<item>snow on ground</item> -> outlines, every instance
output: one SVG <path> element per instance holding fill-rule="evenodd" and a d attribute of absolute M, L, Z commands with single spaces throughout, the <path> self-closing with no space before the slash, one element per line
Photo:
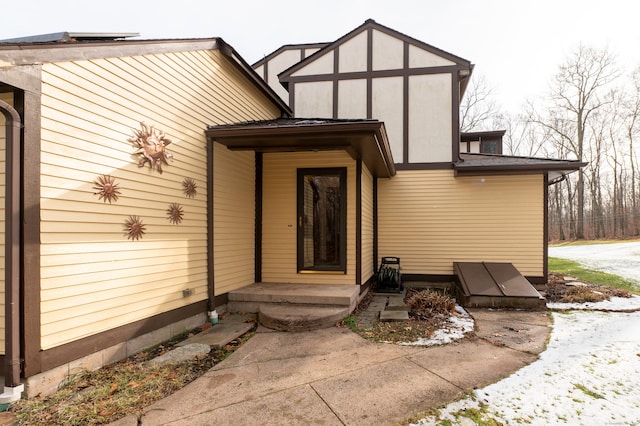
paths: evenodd
<path fill-rule="evenodd" d="M 554 325 L 549 344 L 538 360 L 503 380 L 476 391 L 471 396 L 450 404 L 440 411 L 440 421 L 432 417 L 421 420 L 417 425 L 435 425 L 449 419 L 453 424 L 475 424 L 467 419 L 456 420 L 454 413 L 471 408 L 480 409 L 480 403 L 487 404 L 484 419 L 495 419 L 507 425 L 521 424 L 540 425 L 625 425 L 640 424 L 640 332 L 640 312 L 633 313 L 572 311 L 568 313 L 553 313 Z"/>
<path fill-rule="evenodd" d="M 431 337 L 427 338 L 419 338 L 417 341 L 400 343 L 401 345 L 416 346 L 429 346 L 447 344 L 455 340 L 461 339 L 468 333 L 474 331 L 474 320 L 460 305 L 455 305 L 456 314 L 450 316 L 448 320 L 443 324 L 442 328 L 435 331 Z"/>
<path fill-rule="evenodd" d="M 605 244 L 549 247 L 549 256 L 573 260 L 591 269 L 598 270 L 604 272 L 616 274 L 635 281 L 639 283 L 640 289 L 640 242 L 635 241 L 633 242 L 628 242 Z"/>
<path fill-rule="evenodd" d="M 439 418 L 427 417 L 415 425 L 436 425 L 440 424 L 465 425 L 476 424 L 463 411 L 474 409 L 480 411 L 484 420 L 496 420 L 506 425 L 640 425 L 640 310 L 640 297 L 628 298 L 614 298 L 610 301 L 585 304 L 548 304 L 549 308 L 560 311 L 553 312 L 553 327 L 547 348 L 536 361 L 503 380 L 476 391 L 471 395 L 448 405 L 440 410 Z M 640 242 L 603 245 L 560 247 L 549 255 L 575 260 L 592 269 L 597 269 L 640 281 Z"/>

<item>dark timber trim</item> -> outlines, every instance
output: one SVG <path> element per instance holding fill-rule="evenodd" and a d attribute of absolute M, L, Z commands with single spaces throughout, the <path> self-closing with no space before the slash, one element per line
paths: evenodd
<path fill-rule="evenodd" d="M 356 259 L 355 258 L 356 264 L 356 285 L 362 285 L 362 160 L 358 159 L 356 162 L 356 207 L 355 211 L 356 217 L 356 242 L 355 240 L 356 247 L 355 251 Z"/>
<path fill-rule="evenodd" d="M 543 275 L 546 283 L 548 276 L 548 253 L 549 231 L 549 218 L 548 214 L 549 210 L 549 200 L 548 196 L 549 192 L 548 186 L 549 180 L 548 173 L 544 173 L 543 194 L 544 199 L 543 212 Z"/>
<path fill-rule="evenodd" d="M 262 58 L 251 65 L 254 69 L 265 63 L 270 62 L 273 58 L 286 51 L 293 50 L 298 50 L 300 53 L 300 61 L 311 55 L 306 55 L 306 50 L 311 49 L 320 49 L 330 44 L 326 42 L 320 43 L 289 44 L 284 45 L 272 52 Z"/>
<path fill-rule="evenodd" d="M 4 116 L 5 128 L 5 164 L 6 168 L 5 181 L 5 225 L 3 230 L 5 234 L 4 243 L 5 250 L 4 257 L 4 265 L 5 270 L 4 279 L 4 323 L 5 355 L 3 359 L 4 368 L 3 372 L 5 388 L 14 388 L 20 384 L 21 368 L 21 333 L 20 308 L 22 304 L 20 299 L 22 263 L 21 258 L 21 211 L 21 193 L 22 163 L 21 158 L 22 120 L 18 111 L 10 104 L 0 100 L 0 112 Z"/>
<path fill-rule="evenodd" d="M 332 97 L 332 118 L 337 119 L 339 116 L 339 79 L 333 79 L 332 84 L 332 88 L 333 92 Z M 339 75 L 339 48 L 333 49 L 333 71 L 334 75 Z"/>
<path fill-rule="evenodd" d="M 291 67 L 280 75 L 281 81 L 286 81 L 297 71 L 305 66 L 312 61 L 315 55 L 321 56 L 331 49 L 344 43 L 359 35 L 365 30 L 372 33 L 375 30 L 383 33 L 441 57 L 455 64 L 454 66 L 463 67 L 467 69 L 471 69 L 471 63 L 467 60 L 440 49 L 383 25 L 377 23 L 373 20 L 369 19 L 361 25 L 333 42 L 328 44 L 313 55 L 301 62 Z"/>
<path fill-rule="evenodd" d="M 41 365 L 41 315 L 40 308 L 41 302 L 40 225 L 40 206 L 41 168 L 40 164 L 41 142 L 41 67 L 28 69 L 23 82 L 28 84 L 24 87 L 24 91 L 16 92 L 16 108 L 23 118 L 23 128 L 22 132 L 23 146 L 23 186 L 22 197 L 23 251 L 22 306 L 22 354 L 24 365 L 23 375 L 28 377 L 43 371 Z"/>
<path fill-rule="evenodd" d="M 367 90 L 366 109 L 367 119 L 372 119 L 373 115 L 373 95 L 372 91 L 373 81 L 372 77 L 373 67 L 373 29 L 369 28 L 367 31 L 367 69 L 365 78 L 366 78 L 367 85 L 366 92 Z M 344 80 L 344 74 L 339 76 Z"/>
<path fill-rule="evenodd" d="M 452 150 L 452 161 L 457 161 L 459 157 L 460 147 L 460 125 L 459 120 L 460 90 L 460 82 L 459 71 L 451 73 L 451 96 L 452 108 L 451 112 L 452 138 L 451 142 Z"/>
<path fill-rule="evenodd" d="M 347 232 L 348 194 L 347 185 L 348 171 L 347 167 L 333 167 L 329 168 L 298 168 L 296 180 L 296 211 L 297 215 L 296 238 L 297 273 L 301 273 L 301 271 L 334 271 L 346 274 L 348 273 L 347 268 L 348 263 L 347 254 Z M 338 265 L 314 267 L 305 267 L 304 262 L 304 231 L 302 227 L 304 216 L 304 175 L 335 175 L 339 176 L 340 184 L 340 225 L 340 256 Z"/>
<path fill-rule="evenodd" d="M 397 170 L 442 170 L 453 169 L 453 162 L 435 162 L 433 163 L 412 163 L 400 164 L 396 163 L 395 166 Z"/>
<path fill-rule="evenodd" d="M 209 311 L 215 310 L 215 287 L 214 248 L 214 186 L 215 182 L 214 175 L 215 162 L 214 151 L 214 141 L 210 139 L 207 142 L 207 193 L 207 260 L 208 306 Z"/>
<path fill-rule="evenodd" d="M 377 78 L 394 77 L 415 76 L 431 74 L 439 74 L 456 73 L 459 68 L 455 66 L 439 66 L 437 67 L 407 68 L 408 69 L 401 68 L 397 69 L 385 70 L 357 71 L 352 72 L 334 73 L 307 75 L 291 77 L 286 81 L 290 84 L 293 83 L 322 82 L 338 80 L 357 80 Z"/>
<path fill-rule="evenodd" d="M 454 274 L 449 275 L 447 274 L 402 274 L 402 278 L 403 282 L 420 282 L 418 281 L 427 282 L 452 282 L 456 279 Z"/>
<path fill-rule="evenodd" d="M 338 85 L 341 80 L 366 80 L 366 118 L 373 119 L 373 78 L 402 77 L 402 140 L 397 141 L 402 151 L 401 158 L 397 158 L 398 164 L 409 165 L 408 170 L 424 170 L 445 168 L 436 163 L 421 163 L 410 165 L 410 154 L 411 142 L 409 136 L 410 125 L 409 120 L 410 96 L 409 85 L 412 76 L 443 74 L 449 75 L 451 84 L 451 145 L 450 149 L 452 162 L 457 161 L 458 157 L 460 136 L 459 123 L 460 86 L 463 81 L 467 81 L 473 67 L 469 61 L 439 49 L 392 29 L 379 24 L 372 20 L 367 20 L 364 24 L 355 29 L 279 74 L 280 80 L 284 86 L 289 88 L 290 107 L 295 111 L 295 83 L 312 82 L 331 82 L 333 86 L 333 118 L 339 117 Z M 374 35 L 376 31 L 390 36 L 402 42 L 402 64 L 399 68 L 374 70 L 373 65 Z M 341 46 L 356 37 L 366 33 L 367 62 L 365 71 L 340 72 L 338 64 Z M 410 68 L 410 50 L 412 46 L 431 53 L 449 62 L 445 65 Z M 334 61 L 332 70 L 327 69 L 325 74 L 294 75 L 316 59 L 325 55 L 333 55 Z M 462 77 L 461 72 L 466 73 Z"/>
<path fill-rule="evenodd" d="M 405 73 L 402 77 L 403 81 L 403 105 L 402 142 L 403 150 L 402 157 L 402 161 L 405 165 L 409 163 L 409 117 L 410 101 L 409 97 L 410 93 L 409 88 L 409 75 Z M 404 69 L 409 69 L 409 44 L 405 41 L 403 49 L 403 63 Z"/>
<path fill-rule="evenodd" d="M 260 91 L 273 103 L 279 107 L 283 115 L 292 115 L 291 109 L 284 103 L 270 86 L 251 67 L 234 49 L 220 38 L 210 38 L 206 39 L 181 39 L 145 40 L 94 41 L 86 42 L 62 43 L 57 42 L 43 43 L 0 43 L 0 63 L 4 62 L 10 65 L 18 66 L 44 62 L 49 63 L 107 58 L 112 57 L 134 56 L 146 54 L 159 54 L 203 50 L 217 50 L 236 68 Z"/>
<path fill-rule="evenodd" d="M 266 61 L 265 63 L 264 61 L 263 72 L 263 76 L 262 76 L 265 81 L 266 82 L 268 83 L 269 74 L 268 61 Z M 255 67 L 254 68 L 255 70 Z"/>
<path fill-rule="evenodd" d="M 262 237 L 263 193 L 263 152 L 256 152 L 255 155 L 255 234 L 254 238 L 255 242 L 255 266 L 255 282 L 262 282 Z"/>
<path fill-rule="evenodd" d="M 378 269 L 378 218 L 378 179 L 375 175 L 372 177 L 373 181 L 373 256 L 374 276 Z"/>
<path fill-rule="evenodd" d="M 228 302 L 228 293 L 224 293 L 224 294 L 216 296 L 214 299 L 214 306 L 223 306 L 227 304 Z"/>
<path fill-rule="evenodd" d="M 207 300 L 195 303 L 128 324 L 91 336 L 41 352 L 42 366 L 42 371 L 46 371 L 82 357 L 110 347 L 118 343 L 122 343 L 145 334 L 198 314 L 207 312 Z"/>

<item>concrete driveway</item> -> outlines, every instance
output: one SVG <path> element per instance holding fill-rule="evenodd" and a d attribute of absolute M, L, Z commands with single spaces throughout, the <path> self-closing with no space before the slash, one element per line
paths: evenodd
<path fill-rule="evenodd" d="M 304 424 L 349 425 L 394 424 L 429 409 L 458 398 L 467 392 L 505 377 L 535 360 L 544 347 L 549 331 L 549 315 L 545 312 L 471 310 L 476 323 L 476 337 L 439 347 L 411 347 L 371 342 L 344 328 L 337 327 L 309 332 L 295 333 L 276 332 L 260 327 L 257 334 L 227 359 L 183 389 L 149 407 L 139 423 L 133 415 L 120 421 L 117 425 L 290 425 Z"/>

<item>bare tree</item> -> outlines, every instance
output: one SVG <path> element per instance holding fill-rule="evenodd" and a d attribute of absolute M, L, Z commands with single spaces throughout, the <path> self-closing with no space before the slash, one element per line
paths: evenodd
<path fill-rule="evenodd" d="M 585 160 L 585 146 L 588 138 L 589 124 L 593 114 L 611 100 L 603 96 L 608 86 L 617 78 L 618 74 L 613 55 L 606 49 L 598 49 L 581 45 L 576 51 L 569 56 L 564 64 L 560 66 L 554 78 L 550 93 L 548 115 L 543 116 L 533 113 L 529 113 L 529 119 L 547 129 L 551 134 L 555 134 L 554 142 L 559 143 L 579 160 Z M 579 170 L 576 185 L 576 209 L 575 238 L 581 239 L 585 237 L 584 229 L 585 181 L 584 170 Z"/>
<path fill-rule="evenodd" d="M 483 75 L 474 75 L 471 80 L 470 84 L 465 93 L 460 106 L 460 128 L 463 132 L 487 130 L 493 130 L 488 128 L 492 121 L 499 113 L 499 109 L 496 104 L 494 97 L 494 89 L 489 87 Z"/>
<path fill-rule="evenodd" d="M 621 102 L 623 110 L 623 116 L 625 124 L 626 135 L 628 142 L 629 165 L 630 171 L 630 187 L 629 191 L 631 206 L 631 219 L 630 224 L 632 236 L 640 234 L 640 215 L 638 197 L 638 182 L 637 171 L 638 159 L 635 153 L 635 148 L 634 144 L 636 136 L 640 131 L 640 66 L 632 73 L 631 84 L 631 90 L 624 92 L 628 94 L 627 98 Z"/>
<path fill-rule="evenodd" d="M 545 146 L 546 138 L 525 116 L 506 113 L 496 115 L 493 121 L 493 128 L 506 130 L 503 139 L 503 154 L 510 155 L 532 157 L 538 157 L 545 156 Z"/>

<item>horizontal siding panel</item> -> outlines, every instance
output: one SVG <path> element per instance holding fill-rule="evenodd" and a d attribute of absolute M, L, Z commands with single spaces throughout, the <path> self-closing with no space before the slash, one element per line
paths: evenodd
<path fill-rule="evenodd" d="M 46 348 L 74 341 L 78 338 L 87 337 L 95 333 L 96 328 L 107 330 L 113 328 L 115 324 L 121 322 L 125 324 L 136 321 L 141 318 L 147 318 L 155 315 L 158 311 L 164 312 L 180 308 L 186 303 L 193 303 L 206 299 L 206 292 L 196 293 L 187 299 L 171 299 L 163 295 L 151 298 L 143 298 L 144 303 L 140 303 L 120 305 L 117 309 L 96 311 L 86 316 L 70 317 L 66 314 L 64 320 L 56 322 L 48 322 L 42 326 L 42 346 Z M 69 334 L 69 330 L 74 330 L 73 335 Z"/>
<path fill-rule="evenodd" d="M 177 263 L 175 264 L 169 261 L 158 265 L 138 266 L 135 270 L 113 269 L 104 271 L 90 272 L 74 275 L 70 272 L 66 275 L 50 277 L 43 282 L 42 289 L 57 289 L 101 282 L 112 280 L 121 280 L 124 282 L 130 279 L 132 283 L 141 278 L 143 283 L 146 280 L 162 280 L 162 274 L 172 274 L 188 276 L 199 268 L 206 267 L 206 262 L 201 260 L 190 261 L 190 266 L 189 270 L 178 270 L 179 266 L 184 268 L 184 264 Z"/>
<path fill-rule="evenodd" d="M 233 152 L 218 144 L 214 144 L 214 246 L 215 250 L 214 263 L 214 286 L 216 295 L 223 294 L 235 289 L 251 284 L 255 281 L 255 154 L 251 152 Z"/>
<path fill-rule="evenodd" d="M 166 270 L 173 267 L 178 269 L 187 266 L 190 262 L 195 268 L 198 264 L 206 266 L 206 252 L 198 254 L 187 254 L 183 253 L 179 255 L 169 256 L 146 257 L 142 260 L 137 258 L 129 259 L 114 259 L 104 262 L 99 262 L 65 265 L 59 266 L 43 267 L 41 273 L 42 278 L 67 277 L 67 276 L 106 272 L 107 273 L 118 270 L 127 270 L 138 267 L 142 261 L 146 267 L 156 266 L 160 270 Z"/>
<path fill-rule="evenodd" d="M 355 162 L 345 151 L 332 151 L 334 152 L 265 154 L 263 172 L 263 218 L 262 279 L 266 282 L 288 282 L 318 284 L 355 284 Z M 296 239 L 296 190 L 297 168 L 314 168 L 347 167 L 347 274 L 297 274 Z"/>
<path fill-rule="evenodd" d="M 155 259 L 161 257 L 171 257 L 178 256 L 184 253 L 184 247 L 179 247 L 167 242 L 162 247 L 152 248 L 150 243 L 144 250 L 117 250 L 123 244 L 116 244 L 109 250 L 106 244 L 102 245 L 97 248 L 95 244 L 79 245 L 68 245 L 68 252 L 51 252 L 46 255 L 42 255 L 41 267 L 71 265 L 80 265 L 84 262 L 90 264 L 97 262 L 111 262 L 118 259 L 129 259 L 134 256 L 139 261 L 145 259 Z M 195 252 L 199 251 L 206 253 L 207 247 L 206 240 L 201 240 L 199 246 L 193 243 L 189 244 L 189 250 Z M 78 258 L 77 253 L 91 253 L 90 257 L 82 258 Z M 56 247 L 49 245 L 45 247 Z"/>
<path fill-rule="evenodd" d="M 202 300 L 207 299 L 207 153 L 204 132 L 206 125 L 275 118 L 280 111 L 218 52 L 203 51 L 90 60 L 43 65 L 42 104 L 41 204 L 42 348 L 46 349 Z M 139 127 L 140 120 L 156 126 L 173 142 L 166 148 L 175 156 L 161 174 L 146 165 L 139 169 L 135 146 L 128 140 Z M 218 228 L 220 240 L 216 249 L 236 258 L 253 252 L 253 240 L 235 239 L 226 227 Z M 114 176 L 121 192 L 117 202 L 105 203 L 95 194 L 94 181 L 102 174 Z M 123 224 L 130 215 L 141 216 L 147 232 L 139 241 L 127 240 Z M 247 213 L 240 208 L 219 209 L 219 217 L 240 218 L 254 226 L 253 205 Z M 178 225 L 169 222 L 166 211 L 170 203 L 179 203 L 184 211 L 183 221 Z M 194 179 L 198 187 L 196 198 L 186 198 L 181 185 L 185 178 Z M 229 267 L 242 270 L 246 276 L 254 274 L 247 262 L 229 258 Z M 195 295 L 183 299 L 183 288 L 194 288 Z M 226 172 L 235 180 L 238 171 L 230 167 Z M 219 277 L 234 277 L 231 273 L 225 275 L 222 264 Z M 222 199 L 234 195 L 222 192 Z"/>
<path fill-rule="evenodd" d="M 53 295 L 59 297 L 52 297 L 42 304 L 42 308 L 43 312 L 51 313 L 58 312 L 62 317 L 56 318 L 52 315 L 52 321 L 58 321 L 64 319 L 66 305 L 78 306 L 75 312 L 78 315 L 87 315 L 99 309 L 95 308 L 109 309 L 117 307 L 122 303 L 121 297 L 140 297 L 144 294 L 155 293 L 168 295 L 176 292 L 180 292 L 189 286 L 189 281 L 187 281 L 183 275 L 178 277 L 168 277 L 164 278 L 160 281 L 149 282 L 139 286 L 136 290 L 136 294 L 132 296 L 130 287 L 120 286 L 115 288 L 103 289 L 97 291 L 79 292 L 72 294 L 65 294 L 64 299 L 60 294 Z M 206 272 L 201 274 L 201 279 L 206 280 Z M 75 290 L 83 290 L 78 285 Z"/>
<path fill-rule="evenodd" d="M 379 256 L 400 256 L 403 272 L 409 274 L 453 274 L 453 261 L 483 261 L 512 262 L 524 275 L 539 276 L 543 274 L 544 227 L 544 189 L 542 175 L 471 177 L 454 177 L 453 171 L 400 171 L 393 179 L 379 179 L 379 200 L 378 209 L 379 231 Z"/>
<path fill-rule="evenodd" d="M 362 172 L 362 184 L 361 188 L 362 198 L 362 219 L 361 224 L 362 228 L 361 263 L 362 283 L 365 283 L 374 273 L 373 251 L 374 245 L 373 207 L 373 177 L 365 165 L 363 165 Z"/>

